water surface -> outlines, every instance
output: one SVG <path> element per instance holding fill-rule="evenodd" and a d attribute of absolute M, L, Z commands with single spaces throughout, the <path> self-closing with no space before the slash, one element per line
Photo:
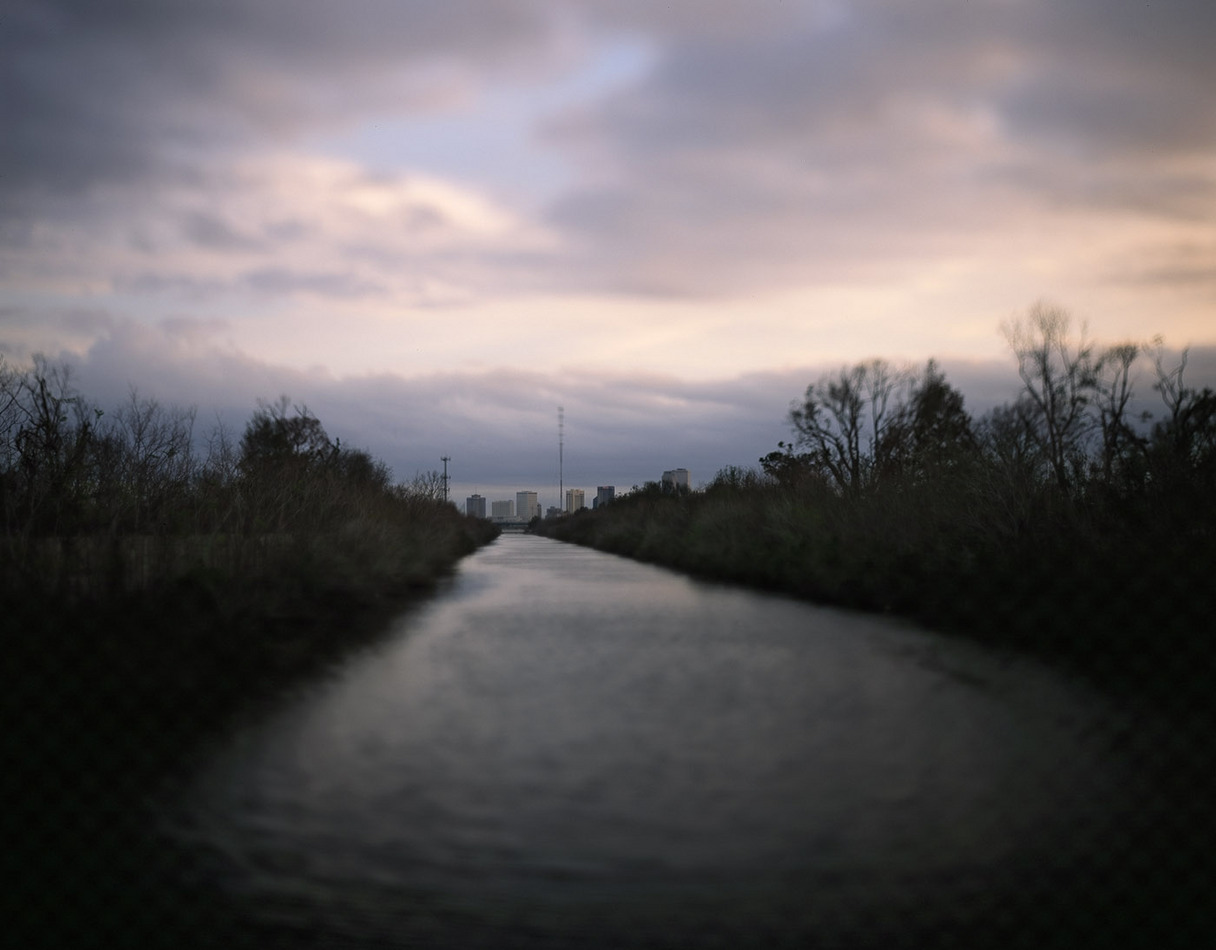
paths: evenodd
<path fill-rule="evenodd" d="M 921 945 L 955 935 L 992 935 L 1004 927 L 1036 946 L 1035 929 L 1078 924 L 1076 881 L 1100 872 L 1133 814 L 1126 794 L 1133 764 L 1118 740 L 1128 723 L 1097 695 L 1045 668 L 893 621 L 691 580 L 664 570 L 541 538 L 507 535 L 464 562 L 448 588 L 403 619 L 387 639 L 233 739 L 203 770 L 166 820 L 258 927 L 290 946 L 805 946 Z"/>

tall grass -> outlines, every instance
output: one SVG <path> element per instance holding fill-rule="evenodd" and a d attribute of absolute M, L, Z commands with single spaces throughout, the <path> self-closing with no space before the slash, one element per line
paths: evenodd
<path fill-rule="evenodd" d="M 414 592 L 430 587 L 459 560 L 498 533 L 491 523 L 468 518 L 427 491 L 392 483 L 389 469 L 366 453 L 331 440 L 313 414 L 284 400 L 256 408 L 240 440 L 218 425 L 203 440 L 194 437 L 195 414 L 133 393 L 123 406 L 102 411 L 74 388 L 69 367 L 38 359 L 25 368 L 0 363 L 0 637 L 6 660 L 0 694 L 12 709 L 13 734 L 27 736 L 29 750 L 60 743 L 60 760 L 78 765 L 96 751 L 168 761 L 201 724 L 215 722 L 374 635 Z M 120 767 L 93 760 L 91 767 L 110 774 Z M 129 744 L 132 734 L 144 737 L 138 749 Z"/>
<path fill-rule="evenodd" d="M 109 602 L 199 573 L 232 587 L 281 583 L 360 595 L 404 589 L 425 583 L 485 539 L 485 529 L 429 495 L 392 484 L 387 468 L 364 452 L 341 447 L 306 408 L 291 409 L 285 399 L 256 409 L 240 442 L 218 424 L 204 441 L 195 439 L 195 411 L 164 406 L 133 391 L 124 405 L 103 411 L 74 388 L 69 367 L 39 359 L 23 370 L 0 363 L 0 598 L 30 604 L 70 601 Z"/>

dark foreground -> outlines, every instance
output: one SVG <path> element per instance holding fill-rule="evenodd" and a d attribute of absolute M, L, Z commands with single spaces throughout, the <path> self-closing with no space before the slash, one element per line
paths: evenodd
<path fill-rule="evenodd" d="M 174 845 L 154 827 L 155 802 L 171 795 L 239 724 L 257 719 L 293 689 L 316 680 L 360 648 L 374 648 L 399 613 L 421 608 L 427 588 L 377 598 L 331 590 L 323 597 L 228 596 L 196 580 L 107 609 L 10 607 L 6 616 L 4 821 L 9 935 L 20 946 L 91 947 L 508 947 L 970 947 L 1205 946 L 1216 929 L 1216 825 L 1205 791 L 1213 785 L 1213 734 L 1204 717 L 1172 714 L 1148 743 L 1136 728 L 1114 727 L 1100 741 L 1130 765 L 1126 812 L 1116 816 L 1099 851 L 1010 866 L 995 881 L 991 867 L 910 874 L 887 893 L 866 895 L 866 876 L 843 869 L 831 880 L 780 866 L 740 879 L 707 873 L 676 877 L 640 864 L 623 887 L 581 888 L 578 867 L 539 880 L 535 899 L 506 898 L 467 906 L 446 890 L 379 893 L 373 884 L 340 929 L 305 899 L 276 917 L 250 905 L 200 849 Z M 1125 696 L 1130 722 L 1161 720 L 1161 712 Z M 859 918 L 855 908 L 869 901 L 874 910 Z M 495 614 L 502 609 L 497 595 L 487 596 Z M 851 894 L 846 906 L 831 895 Z"/>
<path fill-rule="evenodd" d="M 313 586 L 285 571 L 241 584 L 228 577 L 196 573 L 158 588 L 99 603 L 70 603 L 43 596 L 10 595 L 1 606 L 4 652 L 0 685 L 4 727 L 2 738 L 3 854 L 7 902 L 5 933 L 18 946 L 92 947 L 227 946 L 240 935 L 239 917 L 213 886 L 192 879 L 188 856 L 171 849 L 148 824 L 148 803 L 179 780 L 215 741 L 298 685 L 325 674 L 326 668 L 383 635 L 388 621 L 430 593 L 456 560 L 496 534 L 488 524 L 478 537 L 471 527 L 432 555 L 427 573 L 416 573 L 406 582 Z"/>
<path fill-rule="evenodd" d="M 1099 742 L 1130 764 L 1128 807 L 1105 832 L 1106 849 L 1006 867 L 997 881 L 987 866 L 888 880 L 890 893 L 866 895 L 865 873 L 843 869 L 831 880 L 792 867 L 757 871 L 745 881 L 708 872 L 674 877 L 653 866 L 636 866 L 626 886 L 586 889 L 577 867 L 539 877 L 535 896 L 464 903 L 449 889 L 380 892 L 372 881 L 341 923 L 306 898 L 280 895 L 278 916 L 248 904 L 200 850 L 171 845 L 149 822 L 153 797 L 170 793 L 243 720 L 253 719 L 294 686 L 326 675 L 326 666 L 381 638 L 394 612 L 412 609 L 399 598 L 375 604 L 333 601 L 276 616 L 224 615 L 207 595 L 184 587 L 160 605 L 148 600 L 125 611 L 74 615 L 73 637 L 57 640 L 58 666 L 37 665 L 27 653 L 24 677 L 12 675 L 7 760 L 21 766 L 7 773 L 8 860 L 18 882 L 8 928 L 22 946 L 241 947 L 969 947 L 1204 946 L 1213 930 L 1216 834 L 1205 791 L 1212 783 L 1212 745 L 1208 729 L 1180 721 L 1148 742 L 1133 728 L 1105 728 Z M 178 643 L 230 643 L 226 654 L 199 647 L 192 664 L 157 667 L 155 644 L 168 636 Z M 23 631 L 37 631 L 43 648 L 62 629 L 27 617 Z M 123 645 L 143 641 L 142 663 L 122 665 Z M 85 658 L 69 647 L 87 636 L 94 649 Z M 855 912 L 869 900 L 874 909 L 861 918 Z"/>

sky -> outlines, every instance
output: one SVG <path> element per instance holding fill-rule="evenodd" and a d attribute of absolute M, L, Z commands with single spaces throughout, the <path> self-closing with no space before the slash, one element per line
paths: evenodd
<path fill-rule="evenodd" d="M 1019 382 L 1000 327 L 1042 300 L 1064 307 L 1100 342 L 1163 336 L 1168 347 L 1192 346 L 1192 381 L 1216 377 L 1216 6 L 1209 0 L 459 0 L 5 1 L 0 22 L 0 355 L 17 366 L 39 353 L 69 362 L 83 391 L 105 407 L 136 390 L 165 404 L 197 406 L 201 428 L 222 420 L 239 431 L 259 400 L 285 395 L 316 413 L 332 435 L 385 459 L 402 480 L 449 462 L 454 491 L 506 498 L 525 488 L 557 502 L 557 406 L 565 407 L 564 480 L 566 486 L 633 485 L 685 466 L 698 484 L 726 465 L 750 465 L 788 435 L 788 404 L 825 371 L 872 356 L 911 366 L 936 357 L 976 411 L 1014 397 Z"/>

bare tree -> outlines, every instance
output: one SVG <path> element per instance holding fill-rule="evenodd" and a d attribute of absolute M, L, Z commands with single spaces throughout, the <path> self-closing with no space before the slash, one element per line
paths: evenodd
<path fill-rule="evenodd" d="M 835 378 L 824 377 L 819 383 L 808 385 L 802 405 L 791 405 L 789 418 L 796 435 L 795 440 L 798 445 L 807 447 L 816 463 L 827 472 L 840 490 L 848 492 L 861 486 L 861 436 L 864 401 L 861 391 L 860 366 L 852 369 L 842 369 Z"/>
<path fill-rule="evenodd" d="M 1143 440 L 1136 432 L 1127 418 L 1127 408 L 1134 394 L 1134 381 L 1132 370 L 1142 351 L 1142 346 L 1133 342 L 1124 342 L 1107 348 L 1099 357 L 1095 365 L 1094 382 L 1094 402 L 1102 438 L 1101 472 L 1104 482 L 1109 485 L 1131 463 L 1130 454 L 1143 446 Z"/>
<path fill-rule="evenodd" d="M 131 387 L 127 401 L 115 414 L 110 432 L 121 447 L 122 482 L 131 494 L 130 529 L 140 531 L 165 527 L 176 501 L 182 501 L 188 492 L 194 468 L 192 444 L 195 409 L 163 406 L 154 398 L 141 398 L 136 388 Z"/>
<path fill-rule="evenodd" d="M 1188 390 L 1183 379 L 1189 355 L 1189 347 L 1183 349 L 1176 365 L 1171 369 L 1166 369 L 1164 341 L 1160 335 L 1153 340 L 1155 350 L 1154 363 L 1157 378 L 1153 387 L 1160 395 L 1170 413 L 1171 420 L 1177 418 L 1187 398 Z"/>
<path fill-rule="evenodd" d="M 1170 469 L 1182 468 L 1194 471 L 1200 466 L 1216 464 L 1216 392 L 1208 388 L 1198 390 L 1188 387 L 1184 380 L 1189 348 L 1183 350 L 1177 365 L 1170 369 L 1166 369 L 1163 342 L 1157 337 L 1155 361 L 1157 380 L 1154 387 L 1160 394 L 1169 412 L 1169 416 L 1155 426 L 1152 435 L 1153 447 L 1159 458 L 1164 456 Z"/>
<path fill-rule="evenodd" d="M 398 486 L 398 492 L 402 495 L 408 497 L 440 501 L 444 499 L 444 475 L 435 469 L 425 472 L 416 472 L 414 476 L 409 483 Z"/>
<path fill-rule="evenodd" d="M 907 398 L 897 400 L 892 406 L 892 400 L 898 390 L 911 381 L 910 372 L 895 369 L 883 359 L 874 359 L 861 364 L 864 370 L 862 386 L 869 409 L 867 422 L 868 434 L 868 457 L 867 478 L 876 478 L 889 467 L 887 449 L 891 444 L 890 435 L 892 428 L 903 413 Z"/>
<path fill-rule="evenodd" d="M 1017 403 L 1023 409 L 1023 422 L 1029 434 L 1042 448 L 1058 487 L 1066 493 L 1075 481 L 1075 471 L 1082 466 L 1091 423 L 1086 411 L 1095 391 L 1096 371 L 1093 345 L 1086 340 L 1086 327 L 1082 325 L 1080 338 L 1074 341 L 1070 334 L 1070 316 L 1065 310 L 1043 303 L 1034 305 L 1026 316 L 1003 324 L 1002 330 L 1018 361 L 1018 372 L 1024 384 L 1024 398 Z"/>
<path fill-rule="evenodd" d="M 223 421 L 217 412 L 215 422 L 207 438 L 207 448 L 200 474 L 210 482 L 219 485 L 231 485 L 239 475 L 239 455 L 232 431 Z"/>
<path fill-rule="evenodd" d="M 791 405 L 789 420 L 795 432 L 795 444 L 807 448 L 814 464 L 827 474 L 839 489 L 846 493 L 855 493 L 865 487 L 875 466 L 876 454 L 885 443 L 886 430 L 893 418 L 891 399 L 905 375 L 894 370 L 885 360 L 876 359 L 847 367 L 808 386 L 802 402 Z"/>
<path fill-rule="evenodd" d="M 10 505 L 15 503 L 18 488 L 17 481 L 17 471 L 19 456 L 17 437 L 25 416 L 20 400 L 23 389 L 22 374 L 13 368 L 0 353 L 0 514 L 4 526 L 10 525 L 11 517 Z"/>
<path fill-rule="evenodd" d="M 6 518 L 12 526 L 18 523 L 25 533 L 54 533 L 75 528 L 89 490 L 88 455 L 98 414 L 73 387 L 70 367 L 37 354 L 29 371 L 12 375 L 5 382 L 7 391 L 2 408 L 6 416 L 8 469 L 6 493 Z"/>

